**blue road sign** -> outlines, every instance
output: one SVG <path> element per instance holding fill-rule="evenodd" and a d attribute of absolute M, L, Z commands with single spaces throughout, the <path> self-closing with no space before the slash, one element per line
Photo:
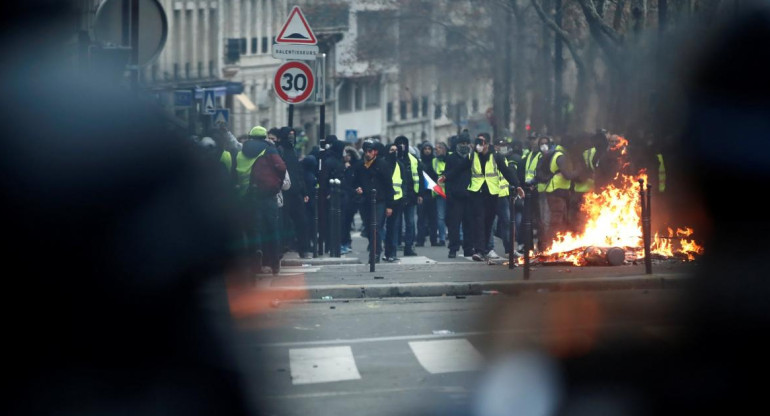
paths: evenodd
<path fill-rule="evenodd" d="M 227 125 L 229 121 L 229 110 L 227 109 L 217 109 L 214 114 L 212 114 L 213 125 L 217 126 L 221 124 Z"/>
<path fill-rule="evenodd" d="M 350 129 L 345 131 L 345 140 L 346 142 L 355 143 L 357 140 L 357 130 Z"/>
<path fill-rule="evenodd" d="M 204 91 L 203 104 L 200 111 L 204 114 L 212 114 L 212 115 L 216 112 L 216 108 L 215 91 L 212 89 L 207 89 Z"/>
<path fill-rule="evenodd" d="M 191 107 L 193 102 L 193 92 L 189 90 L 182 91 L 174 91 L 174 105 L 178 107 Z"/>

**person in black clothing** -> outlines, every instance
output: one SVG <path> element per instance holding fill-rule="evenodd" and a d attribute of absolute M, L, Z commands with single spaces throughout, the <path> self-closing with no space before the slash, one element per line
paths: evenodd
<path fill-rule="evenodd" d="M 332 249 L 328 246 L 329 239 L 330 197 L 330 186 L 329 181 L 333 179 L 343 180 L 344 173 L 343 150 L 344 152 L 345 142 L 339 141 L 335 135 L 328 135 L 326 141 L 326 150 L 323 151 L 320 173 L 318 178 L 319 182 L 319 228 L 320 234 L 319 236 L 326 244 L 323 251 L 328 252 Z"/>
<path fill-rule="evenodd" d="M 315 203 L 316 205 L 315 197 L 318 182 L 317 178 L 318 170 L 318 162 L 316 158 L 313 154 L 309 154 L 300 160 L 300 164 L 302 168 L 302 172 L 305 189 L 309 192 L 310 198 L 307 204 L 305 204 L 305 212 L 308 222 L 310 230 L 308 234 L 309 243 L 311 248 L 315 250 L 315 234 L 317 234 L 317 229 L 318 225 L 315 222 Z"/>
<path fill-rule="evenodd" d="M 343 157 L 344 165 L 344 172 L 341 187 L 341 209 L 342 213 L 341 226 L 341 249 L 340 254 L 348 254 L 352 249 L 351 228 L 355 214 L 359 209 L 362 200 L 362 196 L 358 195 L 353 188 L 354 173 L 355 165 L 361 163 L 359 155 L 355 148 L 349 146 L 345 148 Z"/>
<path fill-rule="evenodd" d="M 446 165 L 444 173 L 438 180 L 446 184 L 447 204 L 447 220 L 449 244 L 449 258 L 455 258 L 461 244 L 460 237 L 460 228 L 462 224 L 463 236 L 462 245 L 465 257 L 471 257 L 473 253 L 472 237 L 474 232 L 471 227 L 472 209 L 468 188 L 471 179 L 470 168 L 470 137 L 465 134 L 450 139 L 450 143 L 454 142 L 451 153 L 446 156 Z"/>
<path fill-rule="evenodd" d="M 376 262 L 379 262 L 382 251 L 382 245 L 384 238 L 384 232 L 385 218 L 393 215 L 393 195 L 392 172 L 383 156 L 378 156 L 384 147 L 379 143 L 365 142 L 363 146 L 364 154 L 364 160 L 355 166 L 353 186 L 356 193 L 363 196 L 362 215 L 363 220 L 366 225 L 366 235 L 369 240 L 368 251 L 375 250 Z M 372 242 L 372 234 L 369 225 L 372 219 L 372 215 L 376 215 L 377 233 L 377 240 Z M 375 213 L 372 212 L 371 201 L 371 191 L 376 189 L 376 196 Z"/>
<path fill-rule="evenodd" d="M 437 239 L 438 231 L 436 201 L 431 190 L 423 186 L 420 192 L 422 199 L 422 203 L 418 207 L 418 213 L 416 247 L 424 246 L 426 238 L 430 241 L 431 246 L 439 246 Z M 420 155 L 420 160 L 423 170 L 432 180 L 437 181 L 438 177 L 433 167 L 434 163 L 434 148 L 429 142 L 425 142 L 419 147 Z M 421 175 L 419 181 L 424 181 Z"/>
<path fill-rule="evenodd" d="M 311 258 L 308 231 L 308 222 L 305 212 L 305 206 L 310 200 L 303 178 L 303 171 L 298 159 L 293 138 L 289 127 L 282 127 L 277 133 L 278 142 L 276 143 L 278 151 L 285 163 L 292 182 L 291 188 L 283 192 L 284 203 L 282 213 L 285 233 L 284 242 L 290 244 L 295 240 L 296 250 L 301 258 Z M 293 228 L 294 233 L 289 232 Z"/>
<path fill-rule="evenodd" d="M 405 189 L 404 177 L 406 170 L 403 161 L 398 158 L 398 147 L 394 144 L 389 146 L 385 160 L 391 175 L 393 186 L 393 199 L 392 204 L 393 214 L 387 217 L 386 221 L 385 240 L 385 261 L 390 262 L 394 262 L 398 260 L 397 255 L 399 236 L 401 231 L 400 220 L 405 204 Z M 397 169 L 402 182 L 397 183 L 393 176 Z"/>

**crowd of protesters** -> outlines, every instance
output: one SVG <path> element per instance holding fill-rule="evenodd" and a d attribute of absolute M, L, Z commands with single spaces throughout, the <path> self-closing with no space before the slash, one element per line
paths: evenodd
<path fill-rule="evenodd" d="M 374 250 L 375 261 L 396 262 L 400 256 L 417 256 L 416 246 L 448 246 L 448 258 L 455 258 L 461 249 L 463 256 L 479 261 L 500 258 L 495 249 L 495 237 L 500 237 L 504 254 L 521 255 L 527 241 L 534 242 L 533 250 L 546 250 L 557 233 L 578 230 L 582 225 L 581 205 L 585 195 L 616 181 L 619 173 L 633 174 L 641 168 L 647 169 L 657 192 L 665 191 L 665 167 L 662 155 L 648 139 L 641 157 L 631 158 L 628 153 L 628 139 L 602 130 L 591 135 L 552 137 L 541 134 L 529 134 L 526 144 L 507 136 L 493 139 L 489 133 L 482 132 L 473 137 L 465 130 L 444 142 L 411 144 L 406 136 L 398 136 L 390 144 L 370 138 L 354 145 L 330 135 L 306 153 L 299 150 L 296 131 L 291 127 L 271 128 L 257 126 L 237 139 L 225 127 L 198 141 L 220 163 L 222 174 L 229 179 L 242 208 L 243 250 L 253 271 L 260 274 L 268 266 L 274 274 L 279 272 L 282 256 L 292 250 L 302 258 L 331 253 L 331 224 L 339 224 L 339 254 L 352 253 L 352 231 L 369 240 L 366 250 Z M 340 222 L 331 221 L 331 183 L 340 183 Z M 529 193 L 532 233 L 526 239 L 521 228 L 525 193 Z M 510 230 L 512 220 L 517 231 L 513 242 Z M 370 229 L 373 220 L 377 225 L 376 234 Z M 511 219 L 511 201 L 517 206 Z"/>

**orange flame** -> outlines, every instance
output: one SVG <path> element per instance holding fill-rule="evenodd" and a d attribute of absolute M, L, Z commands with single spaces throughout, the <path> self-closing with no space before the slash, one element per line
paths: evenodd
<path fill-rule="evenodd" d="M 542 254 L 552 261 L 567 261 L 579 266 L 585 264 L 583 253 L 586 248 L 591 246 L 602 247 L 620 247 L 640 258 L 644 257 L 643 248 L 643 237 L 641 227 L 641 210 L 638 180 L 647 181 L 647 175 L 643 172 L 636 176 L 618 175 L 612 184 L 599 193 L 585 193 L 584 203 L 581 209 L 586 218 L 586 222 L 583 231 L 578 233 L 558 233 L 551 246 Z M 668 236 L 660 236 L 657 232 L 651 240 L 651 252 L 660 256 L 671 257 L 679 255 L 693 261 L 696 254 L 702 254 L 703 248 L 693 240 L 684 238 L 693 234 L 693 229 L 685 227 L 677 229 L 676 234 L 672 229 L 668 228 Z"/>

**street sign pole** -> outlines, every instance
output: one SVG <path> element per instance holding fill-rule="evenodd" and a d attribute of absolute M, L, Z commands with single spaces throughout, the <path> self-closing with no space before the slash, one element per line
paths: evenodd
<path fill-rule="evenodd" d="M 131 59 L 130 63 L 131 81 L 131 86 L 134 91 L 138 90 L 139 82 L 139 0 L 131 0 L 131 21 L 130 25 L 131 39 L 130 46 L 131 44 Z"/>
<path fill-rule="evenodd" d="M 293 126 L 294 106 L 293 104 L 289 104 L 288 113 L 288 127 L 292 128 Z"/>

